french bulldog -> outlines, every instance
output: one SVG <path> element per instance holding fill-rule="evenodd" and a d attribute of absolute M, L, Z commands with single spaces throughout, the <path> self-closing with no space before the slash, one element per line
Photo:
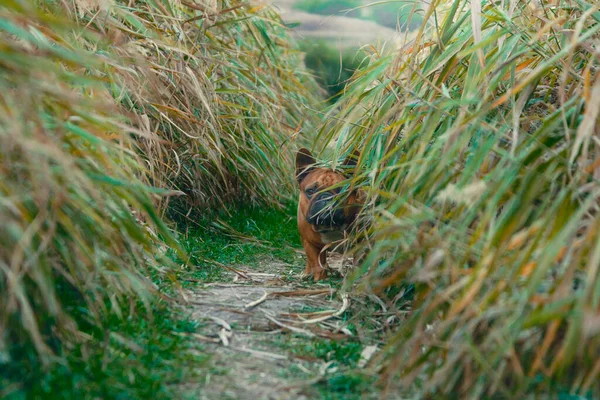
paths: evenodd
<path fill-rule="evenodd" d="M 341 171 L 315 166 L 316 160 L 308 149 L 302 147 L 296 154 L 296 178 L 300 189 L 298 206 L 297 221 L 303 247 L 307 258 L 305 274 L 313 277 L 316 282 L 327 276 L 327 250 L 329 246 L 344 239 L 357 221 L 357 216 L 363 206 L 361 193 L 357 190 L 344 190 L 342 182 L 349 178 Z M 359 152 L 354 152 L 341 164 L 344 169 L 356 167 L 359 156 Z"/>

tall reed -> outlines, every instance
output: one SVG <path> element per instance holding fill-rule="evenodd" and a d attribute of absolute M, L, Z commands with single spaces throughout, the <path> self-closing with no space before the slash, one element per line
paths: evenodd
<path fill-rule="evenodd" d="M 108 320 L 151 322 L 150 310 L 156 302 L 157 282 L 173 280 L 173 264 L 165 257 L 165 245 L 186 258 L 162 216 L 172 196 L 185 199 L 182 214 L 193 208 L 229 206 L 234 200 L 275 205 L 291 186 L 291 147 L 311 130 L 304 109 L 313 102 L 313 79 L 303 72 L 298 54 L 278 16 L 270 9 L 235 0 L 221 1 L 216 8 L 180 1 L 45 1 L 11 0 L 0 4 L 0 364 L 2 390 L 27 390 L 45 385 L 32 371 L 38 368 L 47 372 L 69 363 L 72 353 L 85 362 L 100 353 L 100 375 L 106 375 L 108 355 L 131 366 L 124 353 L 112 346 L 137 340 L 111 330 Z M 141 373 L 133 368 L 122 376 Z M 88 371 L 92 380 L 100 378 Z"/>
<path fill-rule="evenodd" d="M 600 41 L 600 5 L 578 0 L 487 2 L 434 0 L 424 11 L 425 22 L 412 41 L 391 56 L 370 55 L 370 65 L 356 74 L 332 123 L 319 136 L 339 156 L 353 148 L 363 149 L 358 172 L 352 182 L 370 192 L 369 214 L 372 219 L 370 254 L 360 272 L 364 277 L 353 283 L 388 300 L 387 309 L 395 310 L 406 284 L 415 285 L 410 314 L 401 311 L 394 336 L 377 361 L 384 366 L 383 377 L 390 386 L 414 389 L 423 395 L 500 396 L 518 398 L 531 391 L 600 395 L 600 363 L 600 224 L 597 217 L 600 172 L 598 135 L 600 131 L 600 62 L 597 45 Z"/>

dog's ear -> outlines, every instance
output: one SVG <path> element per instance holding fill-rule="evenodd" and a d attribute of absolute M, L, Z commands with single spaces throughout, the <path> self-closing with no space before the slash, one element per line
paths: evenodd
<path fill-rule="evenodd" d="M 301 148 L 296 155 L 296 178 L 299 183 L 310 173 L 313 168 L 313 165 L 317 162 L 309 150 L 305 148 Z"/>
<path fill-rule="evenodd" d="M 358 150 L 354 150 L 351 154 L 347 156 L 347 157 L 342 164 L 343 166 L 348 167 L 355 167 L 357 164 L 360 156 L 360 152 Z"/>

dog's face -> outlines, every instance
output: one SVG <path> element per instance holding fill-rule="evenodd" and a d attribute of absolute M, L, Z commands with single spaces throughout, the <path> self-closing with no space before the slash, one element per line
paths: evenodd
<path fill-rule="evenodd" d="M 347 176 L 333 169 L 314 167 L 315 160 L 309 150 L 303 148 L 298 151 L 296 158 L 296 177 L 300 187 L 300 201 L 299 208 L 302 213 L 315 232 L 324 232 L 343 229 L 354 220 L 360 208 L 356 191 L 345 190 L 342 182 L 346 180 Z M 343 162 L 343 167 L 354 167 L 358 159 L 358 153 L 354 153 Z"/>

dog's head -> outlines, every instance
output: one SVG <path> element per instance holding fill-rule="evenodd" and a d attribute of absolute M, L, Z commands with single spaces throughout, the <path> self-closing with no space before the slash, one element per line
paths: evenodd
<path fill-rule="evenodd" d="M 354 220 L 361 207 L 357 191 L 344 188 L 343 182 L 349 177 L 338 171 L 329 168 L 315 167 L 315 159 L 308 149 L 301 148 L 296 155 L 296 177 L 300 187 L 300 208 L 307 221 L 316 232 L 322 232 L 343 229 Z M 343 169 L 355 167 L 359 157 L 359 153 L 354 151 L 342 164 Z"/>

